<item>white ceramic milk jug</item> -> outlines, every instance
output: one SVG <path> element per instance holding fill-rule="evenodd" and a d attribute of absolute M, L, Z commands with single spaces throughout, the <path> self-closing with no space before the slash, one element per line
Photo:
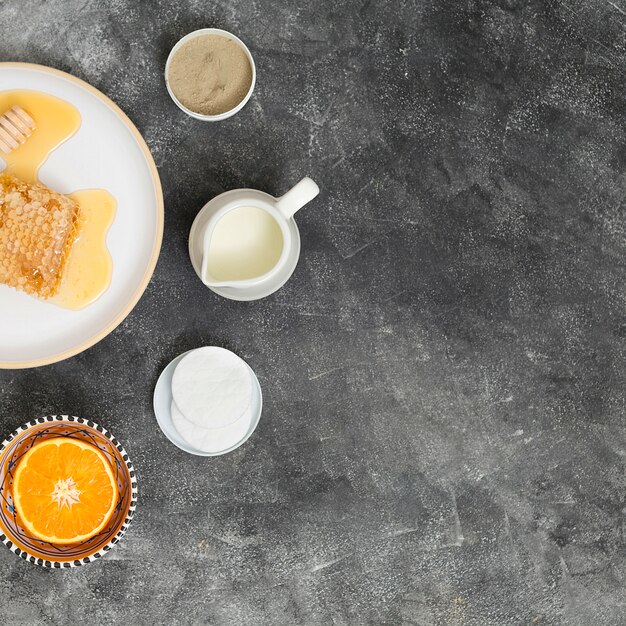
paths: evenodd
<path fill-rule="evenodd" d="M 312 179 L 305 177 L 283 196 L 278 198 L 257 190 L 239 189 L 226 192 L 209 201 L 198 214 L 191 228 L 189 240 L 189 252 L 194 269 L 205 285 L 218 294 L 233 300 L 253 300 L 265 297 L 276 291 L 289 279 L 297 264 L 300 251 L 300 238 L 294 215 L 301 208 L 319 194 L 319 188 Z"/>

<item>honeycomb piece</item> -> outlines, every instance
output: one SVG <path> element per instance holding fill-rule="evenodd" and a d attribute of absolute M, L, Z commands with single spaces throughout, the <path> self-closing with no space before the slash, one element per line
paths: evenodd
<path fill-rule="evenodd" d="M 79 206 L 75 201 L 40 184 L 32 184 L 3 173 L 0 177 L 0 282 L 42 299 L 53 297 L 57 293 L 67 258 L 78 230 Z"/>

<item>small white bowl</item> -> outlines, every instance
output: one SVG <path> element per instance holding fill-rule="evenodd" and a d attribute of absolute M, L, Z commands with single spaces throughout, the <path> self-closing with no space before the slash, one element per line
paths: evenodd
<path fill-rule="evenodd" d="M 254 60 L 248 48 L 239 38 L 225 30 L 214 28 L 207 28 L 194 31 L 183 37 L 172 49 L 168 57 L 165 68 L 165 80 L 167 89 L 170 96 L 177 106 L 183 111 L 194 118 L 205 121 L 220 121 L 229 118 L 243 108 L 250 98 L 254 89 L 256 81 L 256 69 Z M 171 62 L 175 54 L 183 44 L 193 38 L 204 35 L 212 35 L 221 36 L 233 41 L 244 51 L 250 63 L 252 72 L 252 79 L 250 87 L 246 95 L 240 103 L 230 110 L 220 114 L 214 115 L 207 115 L 195 112 L 184 106 L 177 98 L 170 86 L 169 81 L 169 70 Z"/>

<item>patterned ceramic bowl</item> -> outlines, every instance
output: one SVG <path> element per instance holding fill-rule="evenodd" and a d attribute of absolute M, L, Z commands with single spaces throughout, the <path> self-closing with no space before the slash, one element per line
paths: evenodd
<path fill-rule="evenodd" d="M 0 448 L 0 540 L 16 554 L 27 561 L 51 568 L 71 568 L 91 562 L 105 555 L 124 535 L 133 517 L 137 499 L 137 483 L 134 469 L 124 449 L 111 434 L 98 425 L 83 418 L 64 416 L 50 416 L 33 420 L 16 430 L 5 440 Z M 118 489 L 118 501 L 114 514 L 107 527 L 95 536 L 77 544 L 57 545 L 31 537 L 19 524 L 16 515 L 11 492 L 14 470 L 20 458 L 36 443 L 54 437 L 72 437 L 96 446 L 105 454 L 117 479 Z"/>

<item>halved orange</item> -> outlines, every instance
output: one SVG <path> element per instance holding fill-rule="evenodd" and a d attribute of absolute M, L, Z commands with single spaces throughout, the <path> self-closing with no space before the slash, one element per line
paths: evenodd
<path fill-rule="evenodd" d="M 117 484 L 107 458 L 98 448 L 83 441 L 68 437 L 58 437 L 45 440 L 33 446 L 20 460 L 14 475 L 12 493 L 18 519 L 29 533 L 40 540 L 58 544 L 76 543 L 90 538 L 102 530 L 112 517 L 117 501 Z"/>

